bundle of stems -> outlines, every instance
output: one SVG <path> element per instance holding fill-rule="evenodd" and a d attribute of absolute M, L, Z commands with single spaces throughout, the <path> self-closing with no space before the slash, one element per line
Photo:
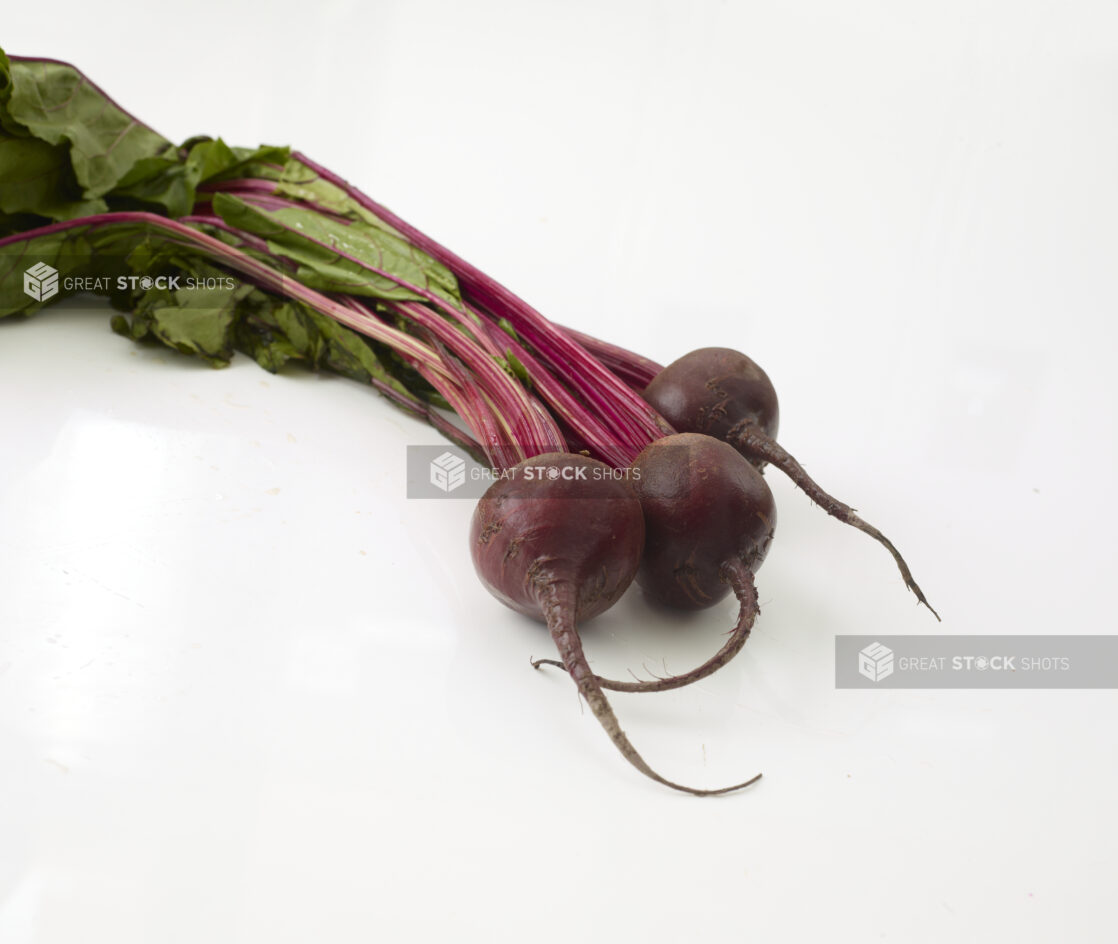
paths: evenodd
<path fill-rule="evenodd" d="M 270 370 L 294 359 L 360 376 L 399 406 L 422 418 L 456 443 L 500 469 L 546 452 L 580 451 L 620 469 L 651 442 L 673 431 L 639 393 L 661 367 L 630 351 L 553 323 L 508 289 L 303 153 L 279 147 L 234 148 L 209 137 L 191 138 L 179 148 L 123 109 L 71 65 L 50 60 L 7 58 L 0 52 L 0 149 L 11 156 L 0 206 L 0 304 L 0 314 L 31 313 L 54 299 L 19 292 L 26 271 L 44 264 L 69 282 L 79 275 L 132 317 L 114 319 L 114 328 L 137 339 L 155 339 L 223 366 L 236 348 L 247 351 Z M 41 186 L 46 161 L 57 167 L 52 191 Z M 364 339 L 365 351 L 354 350 L 354 335 Z"/>

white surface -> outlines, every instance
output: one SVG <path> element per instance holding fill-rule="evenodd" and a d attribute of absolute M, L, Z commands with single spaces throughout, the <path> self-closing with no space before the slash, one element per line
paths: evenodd
<path fill-rule="evenodd" d="M 764 770 L 756 789 L 714 801 L 671 794 L 621 762 L 562 676 L 530 671 L 527 658 L 550 651 L 540 629 L 501 609 L 474 580 L 464 543 L 469 503 L 404 501 L 404 445 L 437 438 L 357 384 L 303 375 L 271 377 L 243 358 L 223 373 L 112 336 L 105 307 L 70 303 L 26 323 L 0 323 L 0 940 L 5 944 L 410 940 L 1111 941 L 1115 864 L 1115 692 L 835 692 L 833 634 L 936 632 L 877 546 L 828 519 L 773 475 L 781 516 L 777 543 L 759 578 L 764 612 L 746 652 L 718 676 L 681 693 L 614 698 L 624 726 L 653 765 L 688 784 L 718 785 Z M 5 11 L 5 49 L 72 60 L 124 104 L 174 139 L 209 131 L 236 143 L 293 142 L 482 265 L 552 315 L 667 360 L 703 343 L 741 347 L 767 367 L 783 400 L 782 438 L 820 480 L 895 538 L 952 633 L 1113 631 L 1116 253 L 1118 249 L 1118 17 L 1107 3 L 784 4 L 360 4 L 53 5 Z M 594 665 L 604 673 L 698 661 L 732 622 L 730 604 L 680 624 L 650 611 L 635 590 L 585 634 Z"/>

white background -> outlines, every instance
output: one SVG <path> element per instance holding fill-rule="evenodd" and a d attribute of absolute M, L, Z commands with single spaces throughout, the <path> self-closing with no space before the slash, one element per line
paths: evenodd
<path fill-rule="evenodd" d="M 851 502 L 898 543 L 945 622 L 915 606 L 880 547 L 832 521 L 771 472 L 781 516 L 776 546 L 759 576 L 763 614 L 749 646 L 731 667 L 687 691 L 613 699 L 633 742 L 670 778 L 714 787 L 764 770 L 765 780 L 742 795 L 706 800 L 675 794 L 639 776 L 620 759 L 560 673 L 533 673 L 527 661 L 552 649 L 543 631 L 492 601 L 473 576 L 465 541 L 471 503 L 405 501 L 405 445 L 439 439 L 365 388 L 337 378 L 266 374 L 244 357 L 222 372 L 111 335 L 106 307 L 85 299 L 0 328 L 0 934 L 6 944 L 427 940 L 866 941 L 1112 940 L 1118 770 L 1115 692 L 835 692 L 834 634 L 1105 633 L 1113 631 L 1118 175 L 1118 14 L 1110 3 L 394 3 L 17 4 L 5 11 L 2 41 L 8 52 L 72 60 L 128 108 L 176 141 L 204 131 L 240 144 L 293 143 L 491 272 L 550 315 L 667 361 L 701 344 L 740 347 L 766 367 L 782 398 L 781 438 L 831 492 Z M 636 590 L 584 632 L 589 654 L 602 674 L 695 664 L 716 646 L 735 615 L 729 603 L 687 620 L 651 611 Z"/>

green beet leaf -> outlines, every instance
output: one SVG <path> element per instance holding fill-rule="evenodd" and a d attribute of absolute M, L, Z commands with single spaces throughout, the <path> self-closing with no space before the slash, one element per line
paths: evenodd
<path fill-rule="evenodd" d="M 214 196 L 214 211 L 229 225 L 265 239 L 272 251 L 299 264 L 297 277 L 305 284 L 320 290 L 396 300 L 422 300 L 422 294 L 402 286 L 398 280 L 430 292 L 456 308 L 461 308 L 456 285 L 447 286 L 438 265 L 421 254 L 402 251 L 393 237 L 383 231 L 356 221 L 347 224 L 308 208 L 294 207 L 266 211 L 230 194 L 219 193 Z M 390 275 L 383 275 L 370 270 L 370 266 Z"/>
<path fill-rule="evenodd" d="M 104 196 L 123 178 L 140 159 L 164 154 L 174 147 L 169 141 L 118 107 L 83 75 L 70 65 L 42 60 L 6 62 L 7 81 L 10 87 L 4 107 L 6 128 L 11 132 L 20 129 L 49 144 L 67 146 L 74 176 L 85 200 Z"/>

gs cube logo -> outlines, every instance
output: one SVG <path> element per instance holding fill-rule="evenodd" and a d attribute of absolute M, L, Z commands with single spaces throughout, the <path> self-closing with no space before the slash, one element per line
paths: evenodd
<path fill-rule="evenodd" d="M 445 492 L 449 493 L 463 484 L 465 480 L 465 460 L 461 457 L 447 451 L 430 462 L 430 480 L 433 485 Z"/>
<path fill-rule="evenodd" d="M 892 674 L 894 670 L 894 651 L 875 641 L 858 653 L 858 668 L 861 675 L 876 683 Z"/>
<path fill-rule="evenodd" d="M 46 301 L 55 296 L 59 291 L 58 278 L 58 271 L 45 263 L 41 262 L 32 266 L 25 271 L 23 286 L 25 294 L 38 301 Z"/>

